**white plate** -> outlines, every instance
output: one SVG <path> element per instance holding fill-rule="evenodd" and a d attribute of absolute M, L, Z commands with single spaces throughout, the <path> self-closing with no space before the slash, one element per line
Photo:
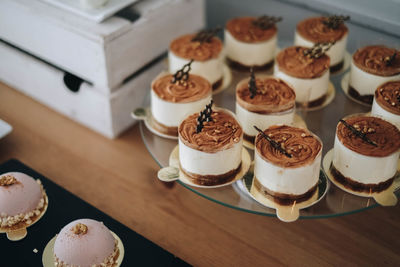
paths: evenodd
<path fill-rule="evenodd" d="M 138 1 L 139 0 L 111 0 L 107 1 L 104 5 L 98 8 L 85 8 L 81 6 L 80 0 L 41 0 L 54 6 L 85 18 L 99 23 L 118 12 L 122 9 Z"/>
<path fill-rule="evenodd" d="M 0 119 L 0 139 L 4 137 L 9 134 L 12 130 L 12 126 L 7 123 L 4 121 Z"/>

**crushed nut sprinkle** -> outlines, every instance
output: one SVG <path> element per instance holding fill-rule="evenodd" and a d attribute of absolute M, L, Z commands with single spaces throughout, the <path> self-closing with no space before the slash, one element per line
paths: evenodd
<path fill-rule="evenodd" d="M 85 224 L 79 223 L 77 224 L 70 230 L 74 232 L 74 234 L 79 235 L 83 235 L 87 233 L 88 229 L 88 228 Z"/>
<path fill-rule="evenodd" d="M 13 175 L 5 175 L 0 178 L 0 186 L 10 186 L 19 182 L 18 181 Z"/>

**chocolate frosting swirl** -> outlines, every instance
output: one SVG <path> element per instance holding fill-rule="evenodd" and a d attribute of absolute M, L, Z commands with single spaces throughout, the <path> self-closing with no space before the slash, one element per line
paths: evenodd
<path fill-rule="evenodd" d="M 183 82 L 178 81 L 174 83 L 171 83 L 173 76 L 169 74 L 158 78 L 152 83 L 152 89 L 157 95 L 157 96 L 166 101 L 177 103 L 184 103 L 193 102 L 204 98 L 212 93 L 211 84 L 205 79 L 200 76 L 196 75 L 190 74 L 188 80 Z"/>
<path fill-rule="evenodd" d="M 366 156 L 379 157 L 383 157 L 388 156 L 397 151 L 400 147 L 400 132 L 397 127 L 386 121 L 376 117 L 368 116 L 353 116 L 345 119 L 346 122 L 362 132 L 366 133 L 366 137 L 377 144 L 376 146 L 369 144 L 359 137 L 358 137 L 342 123 L 337 124 L 336 134 L 341 143 L 348 148 L 353 151 Z"/>
<path fill-rule="evenodd" d="M 325 54 L 318 58 L 311 58 L 305 55 L 304 56 L 304 51 L 308 48 L 297 46 L 293 46 L 285 49 L 280 52 L 277 56 L 276 60 L 278 64 L 278 68 L 282 71 L 291 76 L 299 78 L 308 79 L 319 77 L 323 75 L 325 71 L 329 70 L 330 60 L 329 56 Z"/>
<path fill-rule="evenodd" d="M 221 109 L 216 109 L 211 116 L 214 121 L 208 122 L 204 122 L 204 127 L 200 133 L 196 133 L 197 120 L 198 114 L 194 114 L 185 119 L 179 126 L 179 139 L 186 145 L 197 150 L 209 153 L 214 153 L 231 148 L 243 138 L 243 132 L 241 126 L 231 114 Z"/>
<path fill-rule="evenodd" d="M 400 115 L 400 81 L 392 81 L 388 82 L 383 84 L 384 85 L 379 86 L 375 92 L 375 99 L 378 104 L 384 109 L 394 114 L 399 115 Z"/>
<path fill-rule="evenodd" d="M 275 165 L 287 168 L 295 168 L 311 164 L 322 151 L 322 142 L 313 134 L 305 129 L 293 127 L 285 125 L 281 125 L 279 126 L 271 126 L 263 132 L 276 142 L 278 142 L 292 156 L 291 158 L 286 156 L 276 149 L 264 138 L 259 133 L 256 137 L 255 144 L 257 152 L 263 159 Z"/>
<path fill-rule="evenodd" d="M 327 18 L 323 17 L 312 17 L 302 21 L 297 24 L 297 32 L 304 38 L 314 43 L 330 42 L 334 42 L 342 39 L 348 32 L 347 26 L 343 22 L 338 28 L 334 29 L 330 28 L 322 22 Z"/>
<path fill-rule="evenodd" d="M 376 75 L 383 76 L 392 76 L 400 73 L 400 51 L 398 50 L 381 45 L 374 45 L 372 46 L 367 46 L 359 49 L 354 53 L 353 57 L 353 61 L 355 65 L 366 72 Z M 392 56 L 395 52 L 398 53 L 394 61 L 390 65 L 386 65 L 385 58 Z"/>
<path fill-rule="evenodd" d="M 236 100 L 239 105 L 249 111 L 262 114 L 276 113 L 286 111 L 295 107 L 295 98 L 296 96 L 294 90 L 282 80 L 269 76 L 264 75 L 256 77 L 256 85 L 257 89 L 256 94 L 252 99 L 248 84 L 249 79 L 247 78 L 238 83 L 236 90 Z"/>
<path fill-rule="evenodd" d="M 188 59 L 193 59 L 196 61 L 205 61 L 210 59 L 217 58 L 222 50 L 223 45 L 220 39 L 216 37 L 211 38 L 211 42 L 205 42 L 201 43 L 197 41 L 191 41 L 195 34 L 188 34 L 180 37 L 172 41 L 170 45 L 170 50 L 176 55 L 183 58 Z"/>
<path fill-rule="evenodd" d="M 238 18 L 234 18 L 228 21 L 226 25 L 226 28 L 233 37 L 238 40 L 244 42 L 249 43 L 253 43 L 265 41 L 270 39 L 277 34 L 277 28 L 275 25 L 267 29 L 262 29 L 254 25 L 253 21 L 258 18 L 252 17 L 240 17 Z"/>

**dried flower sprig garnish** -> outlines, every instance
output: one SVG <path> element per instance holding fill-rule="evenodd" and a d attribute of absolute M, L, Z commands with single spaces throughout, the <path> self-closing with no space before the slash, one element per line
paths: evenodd
<path fill-rule="evenodd" d="M 270 143 L 272 147 L 276 149 L 280 152 L 286 156 L 290 158 L 292 158 L 292 155 L 285 150 L 280 144 L 272 139 L 267 135 L 260 129 L 256 126 L 254 125 L 253 127 L 260 133 L 262 137 L 263 137 Z"/>
<path fill-rule="evenodd" d="M 329 28 L 333 29 L 337 29 L 340 25 L 344 23 L 344 21 L 346 21 L 350 19 L 350 16 L 338 15 L 332 15 L 327 17 L 321 22 Z"/>
<path fill-rule="evenodd" d="M 303 53 L 307 57 L 316 59 L 319 58 L 325 54 L 335 43 L 336 42 L 325 42 L 323 43 L 317 43 L 312 47 L 304 50 Z"/>
<path fill-rule="evenodd" d="M 252 21 L 252 24 L 257 27 L 263 30 L 266 30 L 270 28 L 278 22 L 282 21 L 282 17 L 278 17 L 272 16 L 262 15 L 264 16 L 261 16 Z"/>
<path fill-rule="evenodd" d="M 222 28 L 221 27 L 217 27 L 213 29 L 203 30 L 199 31 L 191 40 L 193 42 L 200 42 L 201 44 L 205 42 L 210 43 L 212 39 Z"/>
<path fill-rule="evenodd" d="M 255 76 L 253 68 L 251 68 L 250 71 L 251 75 L 250 76 L 250 81 L 249 79 L 248 85 L 250 93 L 250 97 L 252 100 L 255 96 L 257 91 L 256 82 Z"/>
<path fill-rule="evenodd" d="M 362 139 L 365 142 L 376 147 L 378 146 L 377 144 L 368 138 L 364 132 L 358 130 L 354 127 L 346 122 L 346 121 L 342 119 L 338 120 L 345 125 L 350 131 L 358 137 Z"/>
<path fill-rule="evenodd" d="M 197 117 L 197 122 L 196 133 L 200 133 L 204 126 L 204 122 L 209 122 L 213 121 L 211 116 L 212 114 L 212 110 L 213 100 L 211 100 L 209 104 L 206 105 L 205 109 L 200 112 L 198 118 Z"/>
<path fill-rule="evenodd" d="M 0 186 L 10 186 L 17 183 L 18 182 L 16 178 L 12 175 L 5 175 L 0 177 Z"/>
<path fill-rule="evenodd" d="M 178 82 L 183 83 L 187 81 L 189 77 L 189 73 L 191 69 L 191 64 L 192 64 L 194 60 L 192 58 L 187 64 L 186 64 L 179 70 L 174 74 L 172 80 L 171 78 L 171 83 L 175 83 Z"/>
<path fill-rule="evenodd" d="M 385 56 L 387 57 L 383 58 L 383 62 L 384 61 L 386 66 L 391 66 L 394 62 L 396 58 L 397 54 L 397 52 L 395 52 L 390 56 Z"/>

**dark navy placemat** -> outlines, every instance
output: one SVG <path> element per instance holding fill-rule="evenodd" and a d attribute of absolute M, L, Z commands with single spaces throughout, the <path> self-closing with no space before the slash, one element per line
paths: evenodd
<path fill-rule="evenodd" d="M 124 244 L 125 252 L 124 259 L 121 266 L 189 266 L 189 265 L 165 250 L 130 229 L 99 210 L 33 170 L 17 160 L 12 159 L 0 165 L 0 174 L 12 171 L 22 172 L 28 174 L 36 179 L 40 179 L 48 196 L 49 204 L 47 211 L 43 217 L 35 224 L 28 228 L 28 234 L 23 240 L 14 242 L 7 239 L 6 234 L 0 234 L 0 266 L 8 267 L 31 266 L 37 267 L 42 265 L 42 255 L 45 247 L 50 240 L 61 230 L 63 226 L 76 219 L 85 218 L 89 218 L 101 221 L 112 231 L 118 235 Z M 36 253 L 32 252 L 35 248 L 39 251 Z"/>

